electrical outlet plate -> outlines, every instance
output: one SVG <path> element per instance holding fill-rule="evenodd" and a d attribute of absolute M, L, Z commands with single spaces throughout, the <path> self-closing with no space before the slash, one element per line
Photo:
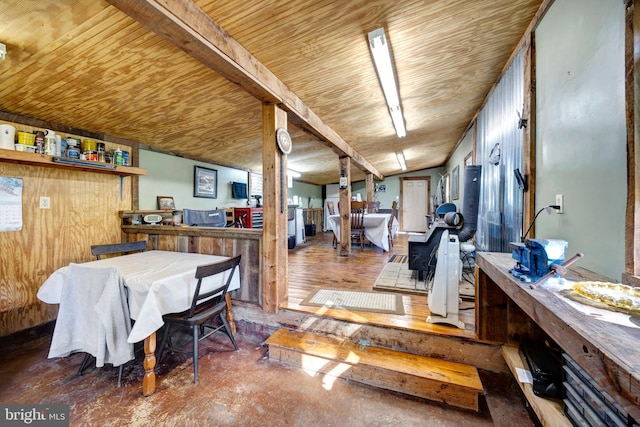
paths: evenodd
<path fill-rule="evenodd" d="M 562 214 L 564 213 L 564 198 L 563 194 L 557 194 L 556 197 L 556 205 L 560 206 L 560 209 L 555 213 Z"/>
<path fill-rule="evenodd" d="M 39 204 L 40 209 L 50 209 L 50 197 L 40 197 Z"/>

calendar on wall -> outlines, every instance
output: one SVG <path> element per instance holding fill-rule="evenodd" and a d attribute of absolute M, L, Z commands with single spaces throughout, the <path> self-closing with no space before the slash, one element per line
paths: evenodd
<path fill-rule="evenodd" d="M 22 195 L 23 183 L 22 178 L 0 177 L 0 231 L 18 231 L 22 229 Z"/>

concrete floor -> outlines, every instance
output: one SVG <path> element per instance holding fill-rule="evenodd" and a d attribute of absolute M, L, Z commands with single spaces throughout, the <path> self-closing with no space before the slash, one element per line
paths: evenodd
<path fill-rule="evenodd" d="M 311 376 L 302 370 L 280 365 L 267 360 L 267 349 L 261 345 L 261 340 L 247 335 L 236 337 L 241 351 L 236 353 L 225 335 L 217 334 L 201 344 L 199 382 L 193 385 L 193 367 L 188 355 L 169 355 L 159 364 L 156 394 L 145 398 L 141 393 L 142 364 L 140 358 L 126 365 L 122 387 L 117 389 L 117 370 L 109 366 L 99 369 L 89 368 L 83 376 L 75 375 L 83 356 L 79 354 L 60 359 L 47 359 L 50 338 L 39 339 L 8 353 L 0 353 L 0 402 L 30 404 L 70 404 L 70 426 L 344 426 L 533 426 L 537 424 L 526 409 L 518 387 L 511 375 L 481 374 L 486 393 L 481 399 L 481 412 L 462 410 L 330 377 Z"/>

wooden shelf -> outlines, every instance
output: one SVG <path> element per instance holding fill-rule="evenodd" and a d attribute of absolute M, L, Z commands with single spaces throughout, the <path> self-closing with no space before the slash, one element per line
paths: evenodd
<path fill-rule="evenodd" d="M 141 168 L 124 166 L 117 165 L 115 169 L 110 169 L 99 167 L 105 163 L 91 162 L 86 162 L 86 164 L 69 164 L 57 163 L 53 161 L 54 156 L 9 150 L 5 149 L 0 149 L 0 162 L 7 162 L 34 165 L 38 166 L 62 168 L 80 170 L 101 173 L 113 174 L 122 176 L 141 175 L 146 175 L 147 171 Z"/>
<path fill-rule="evenodd" d="M 516 368 L 527 369 L 525 362 L 521 356 L 518 347 L 504 345 L 502 349 L 503 356 L 506 362 L 523 392 L 527 400 L 538 417 L 542 425 L 546 427 L 572 427 L 571 423 L 564 413 L 562 403 L 555 400 L 541 398 L 534 394 L 532 384 L 518 382 Z"/>

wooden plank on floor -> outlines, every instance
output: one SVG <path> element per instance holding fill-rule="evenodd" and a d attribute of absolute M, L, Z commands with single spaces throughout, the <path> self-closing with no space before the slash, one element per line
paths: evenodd
<path fill-rule="evenodd" d="M 519 347 L 515 346 L 508 346 L 504 345 L 502 349 L 503 356 L 507 364 L 515 377 L 527 400 L 536 414 L 542 425 L 546 427 L 569 427 L 573 425 L 564 414 L 562 403 L 559 401 L 541 398 L 534 394 L 532 384 L 519 382 L 516 368 L 524 369 L 528 369 L 524 360 L 519 351 Z"/>
<path fill-rule="evenodd" d="M 477 370 L 474 366 L 416 355 L 372 346 L 362 347 L 356 343 L 303 332 L 295 332 L 284 329 L 280 329 L 265 341 L 269 346 L 269 359 L 278 362 L 325 374 L 343 378 L 455 406 L 478 411 L 478 395 L 484 392 Z"/>

